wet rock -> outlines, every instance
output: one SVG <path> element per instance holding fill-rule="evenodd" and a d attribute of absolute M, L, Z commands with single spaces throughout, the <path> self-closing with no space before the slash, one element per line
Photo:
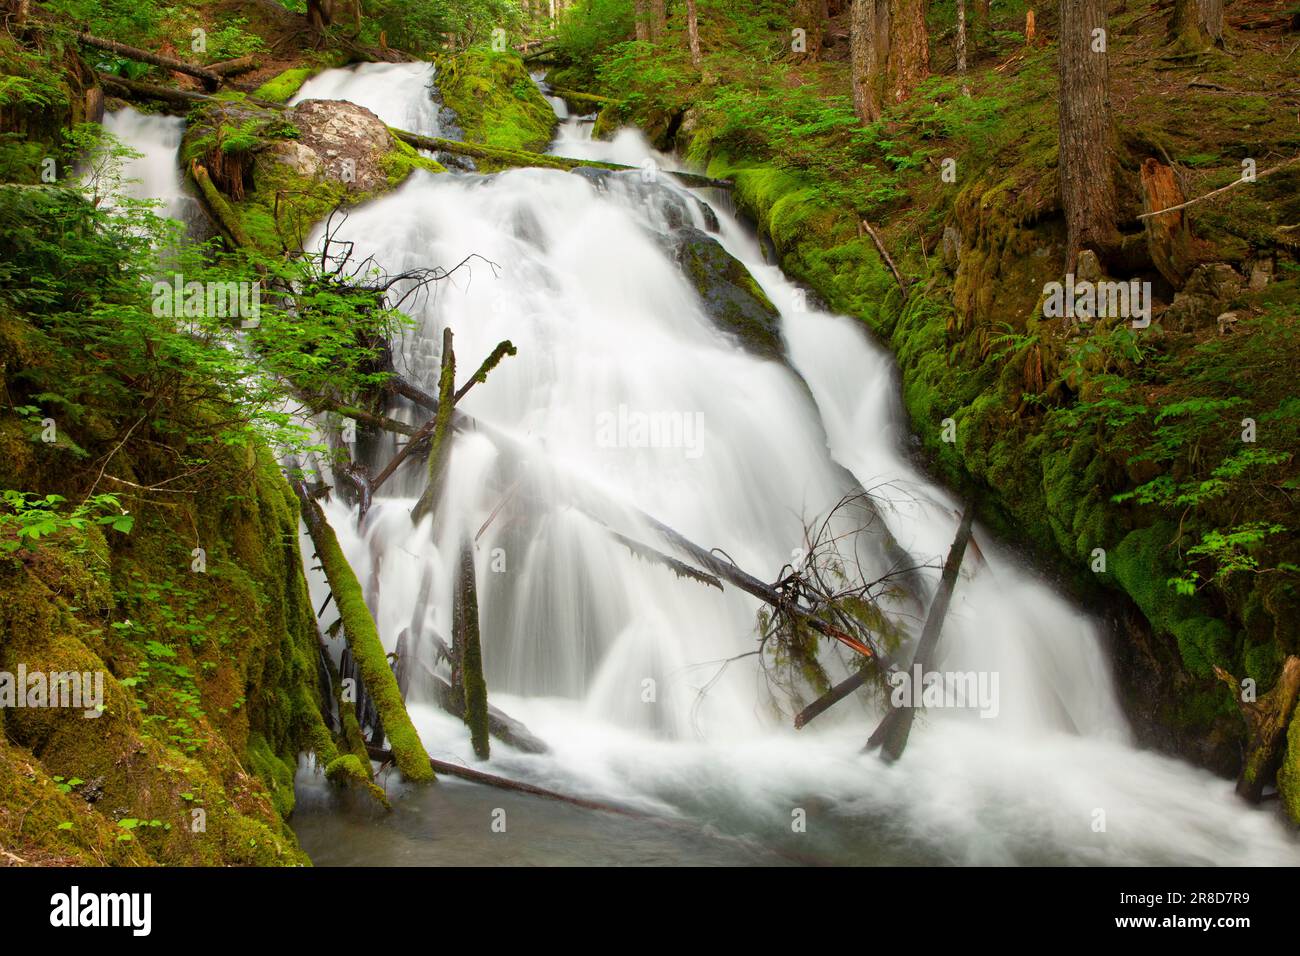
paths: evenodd
<path fill-rule="evenodd" d="M 1095 252 L 1089 249 L 1084 249 L 1079 253 L 1075 269 L 1076 281 L 1099 282 L 1103 277 L 1104 273 L 1099 259 Z"/>
<path fill-rule="evenodd" d="M 383 165 L 383 158 L 397 147 L 386 125 L 371 110 L 343 101 L 305 100 L 294 107 L 288 116 L 299 131 L 298 144 L 316 154 L 325 177 L 348 183 L 358 190 L 368 191 L 387 187 L 387 175 Z"/>
<path fill-rule="evenodd" d="M 1254 292 L 1262 291 L 1274 277 L 1274 264 L 1272 259 L 1262 259 L 1254 262 L 1250 270 L 1248 284 L 1249 291 Z"/>
<path fill-rule="evenodd" d="M 944 267 L 951 274 L 955 274 L 959 264 L 962 239 L 961 234 L 952 224 L 944 227 L 941 243 L 941 251 Z"/>
<path fill-rule="evenodd" d="M 715 238 L 694 227 L 683 227 L 674 236 L 676 260 L 699 293 L 705 310 L 719 327 L 737 338 L 746 349 L 760 356 L 781 360 L 785 355 L 778 311 L 742 263 L 730 255 Z"/>
<path fill-rule="evenodd" d="M 706 230 L 711 233 L 716 233 L 720 231 L 720 224 L 718 219 L 716 213 L 710 205 L 701 199 L 695 199 L 703 217 Z"/>

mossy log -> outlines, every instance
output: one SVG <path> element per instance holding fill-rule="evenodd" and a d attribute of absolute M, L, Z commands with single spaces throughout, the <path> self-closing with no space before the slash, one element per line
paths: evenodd
<path fill-rule="evenodd" d="M 585 160 L 463 142 L 439 137 L 424 136 L 397 129 L 390 129 L 394 136 L 415 147 L 435 151 L 439 150 L 500 163 L 507 166 L 548 168 L 569 171 L 581 167 L 619 171 L 639 170 L 637 167 L 591 160 Z M 688 187 L 731 189 L 734 185 L 730 180 L 716 179 L 703 175 L 678 171 L 664 171 L 670 176 Z"/>
<path fill-rule="evenodd" d="M 411 513 L 412 521 L 416 524 L 432 509 L 437 491 L 449 457 L 450 444 L 448 440 L 455 403 L 455 362 L 452 344 L 453 336 L 452 330 L 448 327 L 443 330 L 442 365 L 439 382 L 439 397 L 429 446 L 426 488 Z"/>
<path fill-rule="evenodd" d="M 1284 661 L 1280 676 L 1272 689 L 1257 700 L 1247 699 L 1238 680 L 1220 667 L 1215 667 L 1216 676 L 1229 685 L 1247 725 L 1247 738 L 1243 765 L 1236 787 L 1237 794 L 1251 803 L 1260 803 L 1265 786 L 1271 784 L 1281 765 L 1286 745 L 1287 729 L 1300 696 L 1300 657 L 1291 655 Z"/>
<path fill-rule="evenodd" d="M 488 759 L 490 751 L 487 689 L 483 671 L 473 546 L 468 539 L 463 543 L 455 586 L 453 618 L 453 655 L 459 667 L 460 679 L 459 683 L 464 695 L 463 718 L 470 731 L 474 753 L 481 759 Z"/>
<path fill-rule="evenodd" d="M 426 781 L 434 778 L 429 758 L 409 717 L 360 586 L 323 511 L 301 482 L 294 482 L 303 517 L 332 592 L 342 621 L 344 634 L 381 719 L 398 768 L 409 781 Z"/>
<path fill-rule="evenodd" d="M 585 103 L 589 103 L 600 106 L 621 104 L 621 100 L 615 98 L 560 88 L 550 87 L 549 94 L 570 101 Z"/>
<path fill-rule="evenodd" d="M 226 199 L 217 188 L 204 166 L 194 159 L 191 164 L 191 174 L 202 195 L 206 205 L 216 220 L 216 224 L 234 248 L 252 248 L 252 241 L 243 228 L 238 217 L 230 207 Z"/>

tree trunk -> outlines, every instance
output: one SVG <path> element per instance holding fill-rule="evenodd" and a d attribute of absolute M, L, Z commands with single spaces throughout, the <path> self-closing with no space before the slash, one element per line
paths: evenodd
<path fill-rule="evenodd" d="M 688 39 L 692 65 L 698 68 L 701 63 L 702 56 L 700 42 L 696 0 L 687 0 L 687 17 Z"/>
<path fill-rule="evenodd" d="M 1067 272 L 1072 270 L 1080 249 L 1111 250 L 1118 244 L 1116 196 L 1112 170 L 1113 133 L 1108 96 L 1108 56 L 1105 50 L 1106 0 L 1060 0 L 1060 23 L 1059 170 L 1062 206 L 1067 223 Z"/>
<path fill-rule="evenodd" d="M 969 96 L 969 88 L 967 84 L 967 24 L 965 0 L 956 0 L 956 48 L 957 72 L 960 79 L 963 94 Z"/>
<path fill-rule="evenodd" d="M 883 6 L 886 0 L 852 0 L 851 15 L 851 78 L 855 113 L 863 124 L 875 122 L 880 116 L 879 82 L 880 66 L 883 59 L 878 42 L 880 37 L 878 7 Z"/>
<path fill-rule="evenodd" d="M 635 0 L 635 37 L 637 41 L 645 42 L 650 40 L 650 0 Z"/>
<path fill-rule="evenodd" d="M 1292 655 L 1284 661 L 1280 676 L 1271 690 L 1256 700 L 1245 701 L 1238 680 L 1216 666 L 1215 674 L 1229 685 L 1247 725 L 1247 738 L 1242 769 L 1236 788 L 1237 794 L 1251 803 L 1260 803 L 1265 788 L 1273 783 L 1286 751 L 1288 727 L 1300 696 L 1300 658 Z"/>
<path fill-rule="evenodd" d="M 928 0 L 889 0 L 889 48 L 886 60 L 886 91 L 892 102 L 899 102 L 906 98 L 929 73 L 929 57 L 928 34 L 925 18 Z"/>
<path fill-rule="evenodd" d="M 1148 247 L 1153 264 L 1175 289 L 1181 289 L 1189 273 L 1196 263 L 1188 221 L 1183 212 L 1179 210 L 1162 215 L 1150 216 L 1144 220 Z M 1176 179 L 1174 169 L 1152 158 L 1143 161 L 1140 171 L 1144 213 L 1152 213 L 1181 206 L 1185 199 Z"/>
<path fill-rule="evenodd" d="M 666 0 L 649 0 L 650 23 L 649 28 L 649 39 L 653 42 L 660 42 L 666 34 Z"/>
<path fill-rule="evenodd" d="M 1223 43 L 1224 0 L 1175 0 L 1169 34 L 1178 45 L 1189 50 L 1203 50 L 1213 45 L 1222 47 Z"/>
<path fill-rule="evenodd" d="M 796 27 L 804 29 L 806 46 L 804 54 L 811 62 L 820 60 L 824 40 L 825 24 L 823 17 L 823 0 L 796 0 Z"/>

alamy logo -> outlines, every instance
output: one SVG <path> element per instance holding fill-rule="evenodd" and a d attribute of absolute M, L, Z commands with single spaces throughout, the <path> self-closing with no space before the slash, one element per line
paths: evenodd
<path fill-rule="evenodd" d="M 633 410 L 621 403 L 616 412 L 601 412 L 596 417 L 596 445 L 601 448 L 656 448 L 683 449 L 685 458 L 694 459 L 701 457 L 704 420 L 703 412 L 658 411 L 646 412 Z"/>
<path fill-rule="evenodd" d="M 1043 315 L 1048 318 L 1075 318 L 1086 321 L 1095 318 L 1132 318 L 1132 328 L 1146 328 L 1151 323 L 1151 282 L 1132 280 L 1126 283 L 1109 281 L 1097 282 L 1086 280 L 1077 281 L 1072 273 L 1067 275 L 1065 283 L 1049 282 L 1044 287 Z"/>
<path fill-rule="evenodd" d="M 999 697 L 999 676 L 997 672 L 925 672 L 920 664 L 915 664 L 911 673 L 897 670 L 889 675 L 888 681 L 893 689 L 890 698 L 891 705 L 895 707 L 950 709 L 979 709 L 981 718 L 996 718 L 1000 710 Z"/>
<path fill-rule="evenodd" d="M 78 886 L 73 885 L 68 893 L 59 893 L 52 896 L 50 922 L 52 927 L 130 927 L 136 937 L 148 936 L 151 931 L 151 893 L 81 893 Z"/>
<path fill-rule="evenodd" d="M 58 707 L 82 709 L 86 718 L 98 718 L 103 713 L 104 695 L 104 675 L 102 671 L 90 672 L 56 672 L 28 671 L 25 664 L 20 664 L 16 673 L 0 670 L 0 708 L 53 708 Z"/>
<path fill-rule="evenodd" d="M 172 282 L 158 281 L 153 284 L 153 315 L 160 317 L 187 318 L 211 317 L 216 318 L 241 318 L 245 328 L 255 327 L 260 322 L 260 282 L 235 281 L 223 282 L 184 281 L 183 275 L 176 273 Z"/>

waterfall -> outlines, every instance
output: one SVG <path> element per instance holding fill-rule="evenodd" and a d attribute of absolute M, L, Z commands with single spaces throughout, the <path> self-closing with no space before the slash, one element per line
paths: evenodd
<path fill-rule="evenodd" d="M 155 200 L 161 203 L 157 215 L 178 220 L 189 228 L 201 220 L 202 214 L 195 200 L 186 191 L 178 160 L 178 155 L 185 126 L 184 118 L 142 113 L 129 106 L 105 115 L 103 125 L 106 131 L 140 155 L 124 161 L 109 191 L 116 195 L 137 199 Z"/>
<path fill-rule="evenodd" d="M 461 540 L 473 539 L 490 698 L 552 745 L 549 755 L 522 755 L 494 741 L 492 765 L 500 773 L 712 825 L 724 832 L 848 862 L 1062 863 L 1296 863 L 1300 852 L 1275 815 L 1239 804 L 1228 781 L 1132 745 L 1094 620 L 1025 568 L 982 527 L 957 584 L 935 667 L 998 675 L 996 715 L 942 707 L 922 713 L 903 759 L 891 766 L 859 750 L 883 708 L 851 698 L 799 733 L 790 728 L 791 700 L 770 685 L 756 650 L 758 601 L 729 586 L 720 592 L 631 553 L 610 531 L 665 548 L 640 516 L 645 512 L 767 581 L 798 560 L 806 530 L 846 496 L 871 488 L 879 526 L 854 539 L 849 573 L 872 578 L 902 563 L 920 567 L 885 607 L 915 636 L 958 522 L 959 502 L 916 470 L 902 452 L 907 430 L 891 361 L 854 320 L 802 307 L 799 290 L 763 258 L 758 244 L 724 207 L 712 209 L 662 176 L 521 169 L 491 175 L 414 173 L 398 190 L 353 211 L 339 235 L 393 272 L 475 259 L 409 308 L 415 326 L 394 346 L 398 371 L 434 392 L 443 327 L 454 330 L 459 385 L 504 338 L 518 348 L 459 405 L 484 427 L 456 435 L 440 500 L 417 527 L 408 516 L 425 483 L 420 465 L 406 466 L 385 485 L 364 522 L 336 495 L 326 507 L 390 651 L 404 632 L 430 667 L 438 667 L 433 638 L 450 638 L 453 576 Z M 713 234 L 753 275 L 779 310 L 789 364 L 751 354 L 717 328 L 671 254 L 673 230 L 684 223 Z M 325 72 L 305 85 L 298 98 L 341 98 L 370 107 L 392 125 L 436 132 L 428 64 L 373 64 Z M 668 170 L 673 162 L 628 129 L 609 142 L 590 141 L 590 121 L 559 106 L 558 153 Z M 431 754 L 471 760 L 466 730 L 416 688 L 411 713 Z M 385 445 L 351 450 L 375 468 L 393 452 Z M 833 677 L 846 674 L 850 659 L 829 648 L 824 660 Z M 310 575 L 316 607 L 327 594 L 319 573 Z M 428 413 L 400 407 L 391 413 L 420 424 Z M 663 426 L 653 441 L 635 431 L 647 420 Z M 808 832 L 792 836 L 791 818 L 803 810 Z M 866 517 L 856 512 L 838 517 L 837 531 Z"/>

